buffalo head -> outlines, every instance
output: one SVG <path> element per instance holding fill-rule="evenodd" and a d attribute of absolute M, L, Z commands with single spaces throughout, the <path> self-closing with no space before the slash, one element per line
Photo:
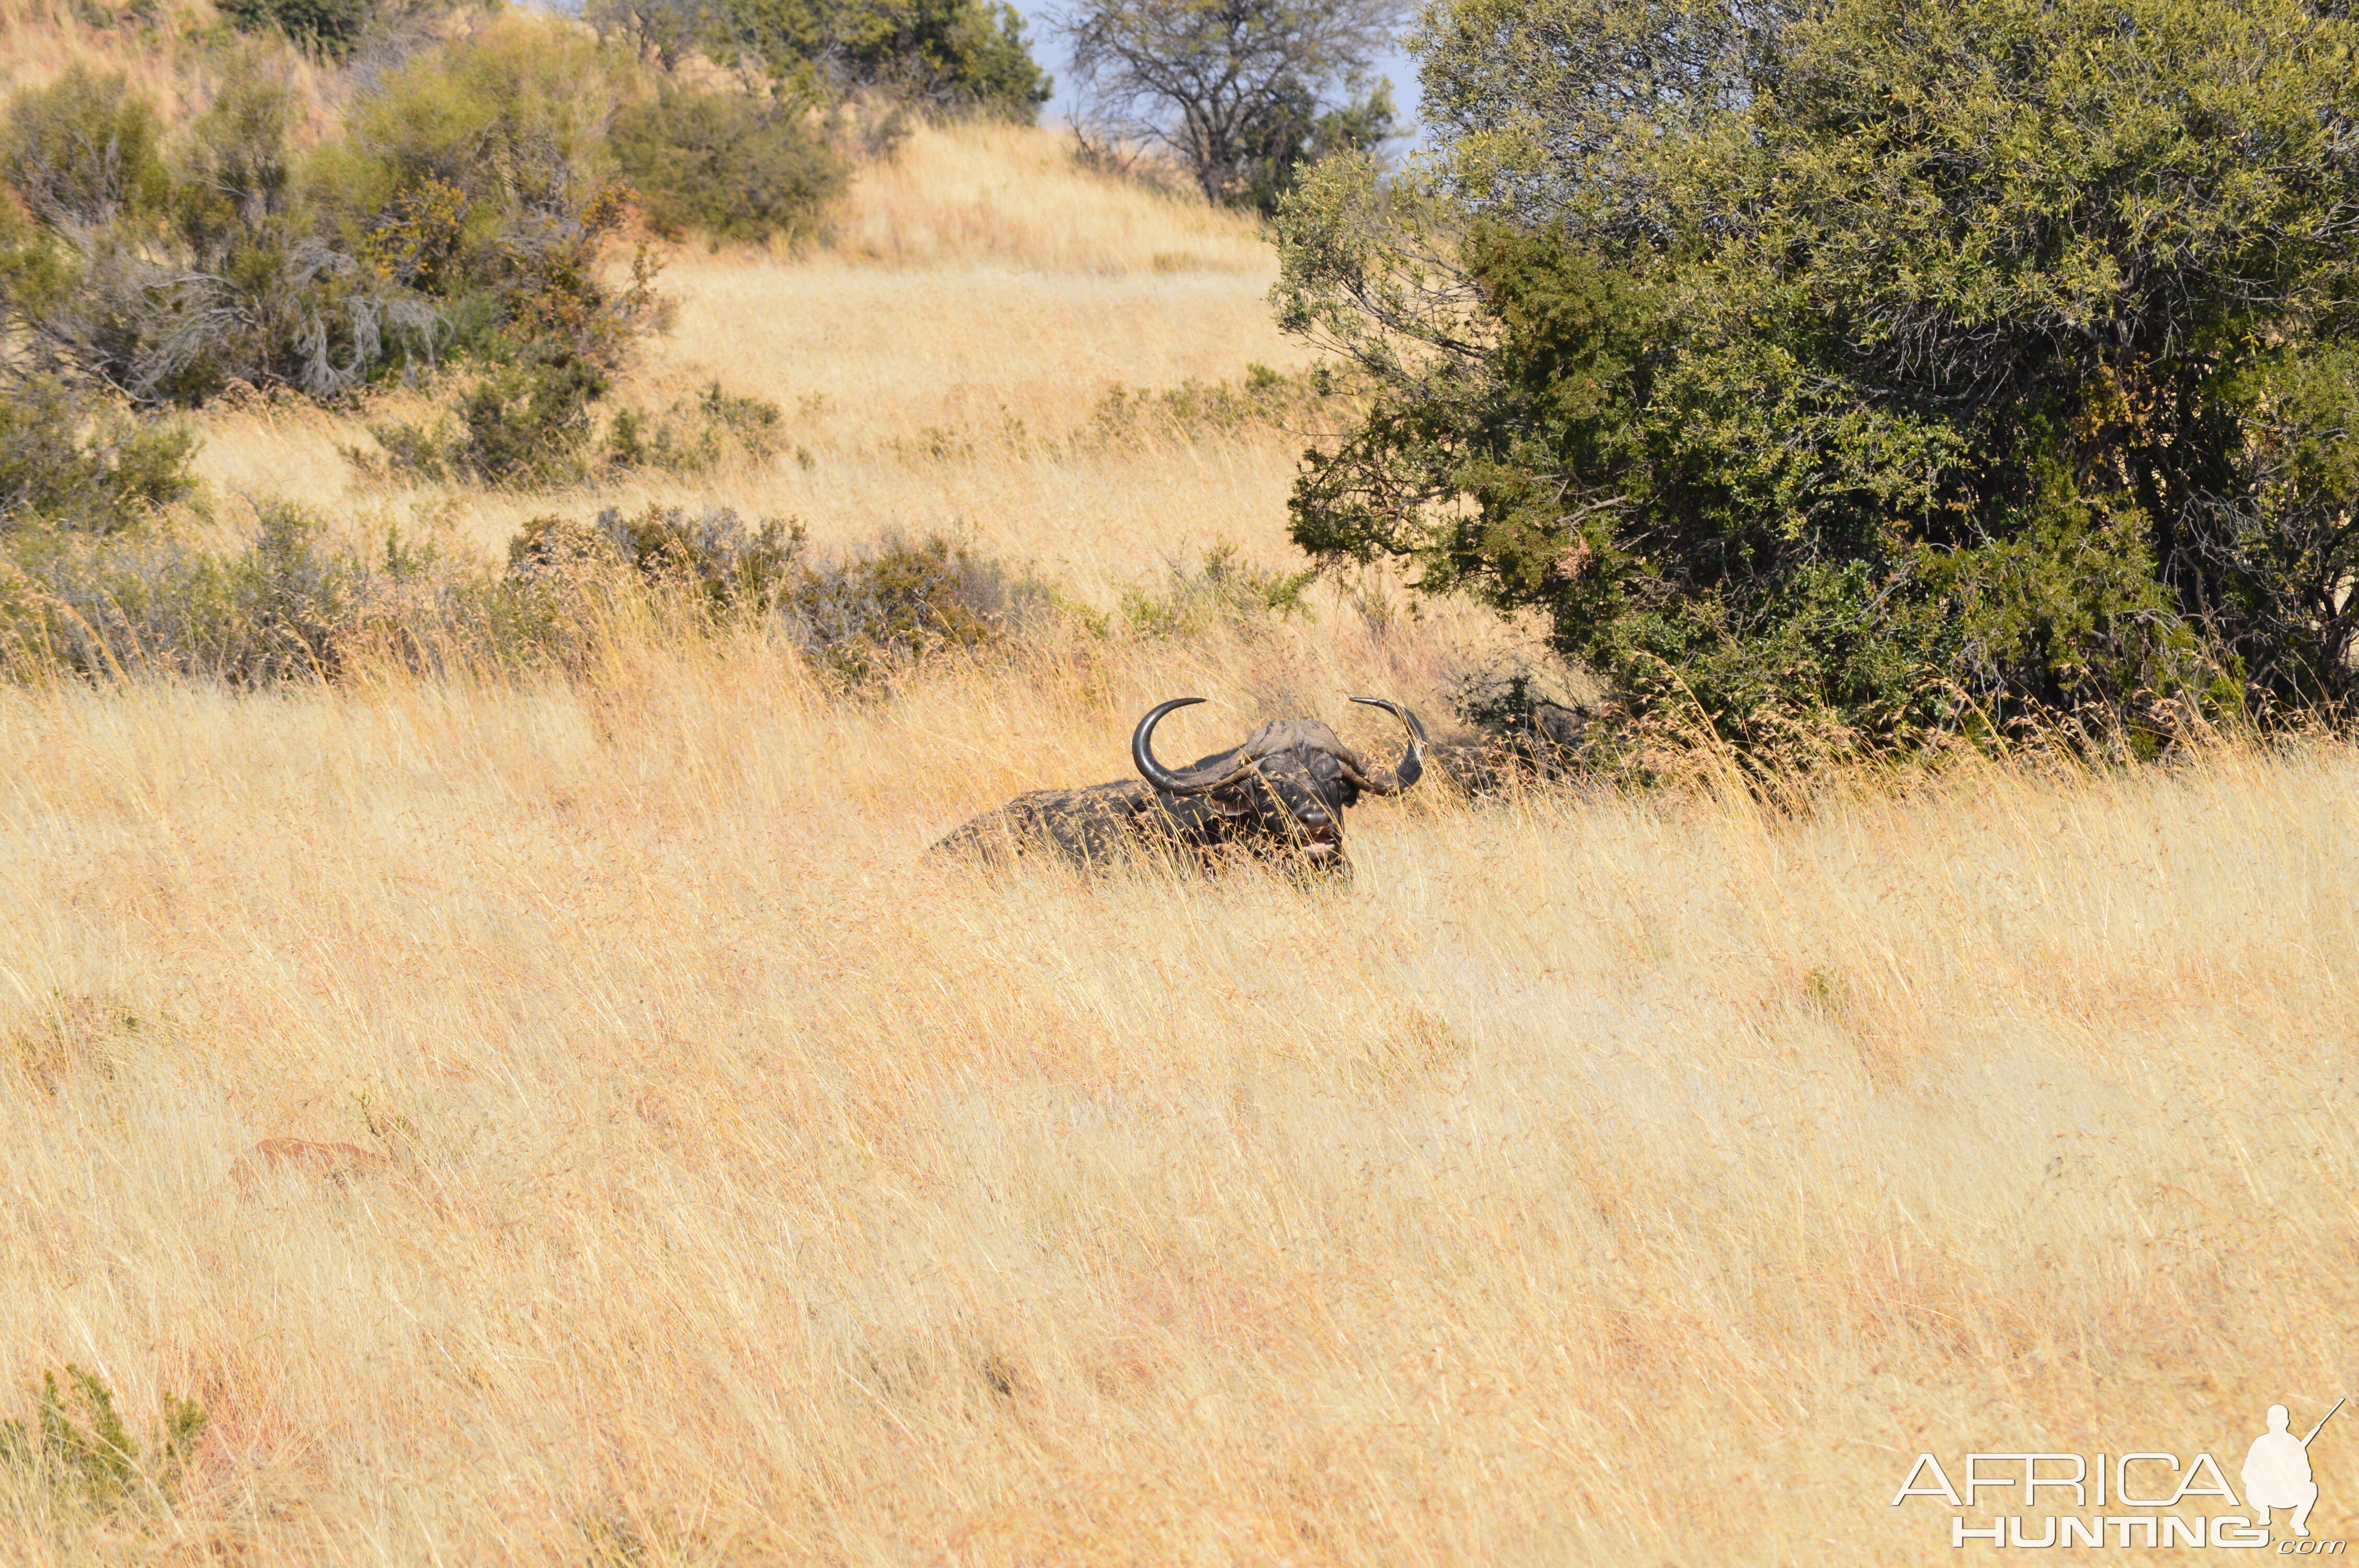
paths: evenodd
<path fill-rule="evenodd" d="M 1137 772 L 1160 795 L 1206 806 L 1229 827 L 1222 838 L 1289 849 L 1312 867 L 1343 864 L 1343 813 L 1364 794 L 1391 795 L 1412 786 L 1421 775 L 1424 731 L 1413 714 L 1385 698 L 1353 697 L 1352 701 L 1384 708 L 1401 721 L 1409 734 L 1407 748 L 1398 764 L 1391 770 L 1371 767 L 1321 720 L 1273 720 L 1263 725 L 1242 744 L 1176 770 L 1164 766 L 1152 752 L 1153 730 L 1166 715 L 1205 699 L 1187 697 L 1164 702 L 1147 713 L 1134 731 L 1131 754 Z"/>
<path fill-rule="evenodd" d="M 1386 699 L 1355 697 L 1353 701 L 1384 708 L 1401 721 L 1408 735 L 1406 751 L 1395 768 L 1372 767 L 1320 720 L 1277 720 L 1264 724 L 1240 745 L 1174 769 L 1157 760 L 1152 746 L 1154 729 L 1170 711 L 1205 700 L 1187 697 L 1162 703 L 1147 713 L 1134 730 L 1131 757 L 1140 777 L 1077 789 L 1033 792 L 965 826 L 936 845 L 937 852 L 995 854 L 1046 850 L 1083 865 L 1103 863 L 1150 844 L 1210 863 L 1229 851 L 1282 855 L 1304 870 L 1347 872 L 1343 843 L 1343 813 L 1364 794 L 1393 795 L 1415 784 L 1422 773 L 1425 733 L 1413 713 Z"/>

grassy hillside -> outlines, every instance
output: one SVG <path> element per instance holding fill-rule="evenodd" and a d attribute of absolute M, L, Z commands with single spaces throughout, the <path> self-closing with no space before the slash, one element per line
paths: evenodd
<path fill-rule="evenodd" d="M 449 526 L 476 546 L 497 551 L 522 520 L 544 511 L 666 503 L 733 505 L 748 515 L 799 515 L 822 544 L 870 539 L 885 530 L 951 532 L 999 557 L 1034 562 L 1084 588 L 1125 579 L 1224 541 L 1284 560 L 1283 503 L 1300 437 L 1266 427 L 1206 442 L 1167 440 L 1075 451 L 1108 393 L 1245 380 L 1250 363 L 1297 369 L 1304 351 L 1276 330 L 1262 297 L 1275 272 L 1270 251 L 1245 221 L 1078 171 L 1053 133 L 1008 127 L 919 129 L 894 163 L 867 168 L 817 252 L 799 256 L 685 248 L 670 257 L 660 287 L 678 306 L 676 322 L 614 397 L 658 411 L 712 384 L 779 406 L 787 451 L 773 463 L 723 466 L 684 481 L 660 473 L 587 492 L 500 493 L 371 484 L 340 453 L 374 447 L 364 425 L 410 411 L 399 397 L 342 417 L 300 405 L 207 416 L 201 471 L 228 495 L 293 492 L 349 515 Z"/>
<path fill-rule="evenodd" d="M 1551 793 L 1473 804 L 1436 786 L 1354 813 L 1354 884 L 962 871 L 920 858 L 932 837 L 1019 789 L 1119 776 L 1135 716 L 1165 695 L 1214 697 L 1169 723 L 1175 756 L 1274 715 L 1315 714 L 1382 748 L 1343 694 L 1376 688 L 1442 712 L 1453 681 L 1514 644 L 1478 616 L 1321 589 L 1306 614 L 1024 643 L 849 701 L 758 635 L 680 643 L 622 623 L 583 676 L 532 685 L 386 676 L 243 697 L 188 685 L 0 690 L 0 1411 L 38 1437 L 41 1375 L 80 1366 L 114 1390 L 139 1464 L 27 1437 L 0 1471 L 0 1559 L 14 1563 L 1571 1563 L 1919 1562 L 1949 1553 L 1945 1509 L 1888 1503 L 1918 1451 L 2213 1452 L 2229 1473 L 2273 1400 L 2321 1415 L 2354 1364 L 2352 1065 L 2359 758 L 2339 744 L 2115 773 L 1962 764 L 1942 777 L 1848 783 L 1794 815 L 1712 793 Z M 939 528 L 1103 606 L 1169 586 L 1217 542 L 1278 566 L 1296 434 L 1266 428 L 1082 441 L 1109 393 L 1300 366 L 1259 303 L 1270 264 L 1247 227 L 1074 172 L 1048 132 L 929 131 L 859 184 L 827 244 L 805 255 L 683 253 L 665 277 L 679 319 L 621 394 L 657 406 L 716 379 L 788 411 L 775 460 L 546 495 L 373 481 L 337 454 L 369 420 L 284 405 L 205 414 L 204 469 L 234 528 L 241 495 L 293 494 L 362 532 L 393 519 L 495 555 L 524 517 L 674 499 L 801 516 L 822 542 Z M 2348 1416 L 2315 1444 L 2321 1537 L 2346 1530 L 2359 1458 Z M 203 1407 L 203 1437 L 177 1467 L 147 1440 L 171 1394 Z M 280 1137 L 353 1145 L 324 1172 L 256 1157 Z"/>

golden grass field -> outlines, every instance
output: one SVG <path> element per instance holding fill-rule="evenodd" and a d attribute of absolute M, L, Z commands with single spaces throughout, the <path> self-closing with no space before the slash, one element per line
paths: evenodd
<path fill-rule="evenodd" d="M 867 704 L 832 699 L 781 644 L 617 634 L 592 674 L 538 687 L 386 678 L 253 697 L 177 684 L 0 693 L 0 1415 L 28 1416 L 45 1370 L 95 1370 L 143 1433 L 169 1393 L 199 1400 L 211 1422 L 184 1484 L 98 1510 L 26 1468 L 0 1469 L 0 1563 L 289 1564 L 1819 1564 L 1951 1561 L 1946 1507 L 1889 1501 L 1919 1451 L 2213 1452 L 2230 1476 L 2273 1400 L 2307 1430 L 2354 1368 L 2359 755 L 2342 744 L 2217 750 L 2136 772 L 1983 764 L 1832 784 L 1804 810 L 1775 814 L 1736 794 L 1556 792 L 1474 804 L 1436 786 L 1353 814 L 1355 882 L 1315 892 L 1272 875 L 988 873 L 924 860 L 931 838 L 1022 788 L 1120 776 L 1135 715 L 1182 690 L 1218 699 L 1170 720 L 1167 755 L 1210 749 L 1263 716 L 1312 713 L 1389 751 L 1343 695 L 1375 687 L 1440 711 L 1451 677 L 1511 639 L 1467 610 L 1370 617 L 1329 594 L 1308 621 L 940 665 Z M 455 546 L 492 552 L 535 512 L 678 499 L 801 514 L 822 540 L 940 528 L 1103 597 L 1223 540 L 1277 565 L 1296 437 L 1166 443 L 1083 457 L 981 435 L 1073 429 L 1104 391 L 1302 363 L 1259 304 L 1271 269 L 1249 229 L 1071 172 L 1048 133 L 924 132 L 810 255 L 681 255 L 667 279 L 680 317 L 634 386 L 657 398 L 715 379 L 799 411 L 799 461 L 549 498 L 372 488 L 334 454 L 354 423 L 282 408 L 208 416 L 207 474 L 222 494 L 286 492 L 349 517 L 445 515 Z M 2320 1538 L 2343 1537 L 2359 1509 L 2359 1424 L 2345 1414 L 2314 1444 Z M 270 1137 L 355 1144 L 337 1176 L 252 1166 Z M 979 435 L 937 458 L 893 441 L 933 427 Z"/>
<path fill-rule="evenodd" d="M 1084 592 L 1133 580 L 1225 541 L 1275 565 L 1294 559 L 1283 539 L 1283 507 L 1301 436 L 1266 429 L 1214 441 L 1076 453 L 1070 439 L 1110 390 L 1243 380 L 1249 363 L 1292 371 L 1309 362 L 1303 347 L 1277 331 L 1263 297 L 1276 275 L 1272 252 L 1248 222 L 1074 170 L 1060 137 L 1045 130 L 975 126 L 916 133 L 896 164 L 863 171 L 827 245 L 810 255 L 681 251 L 662 280 L 679 318 L 616 397 L 656 410 L 712 384 L 770 397 L 786 414 L 784 440 L 808 460 L 723 467 L 684 481 L 658 473 L 583 493 L 492 494 L 446 487 L 389 487 L 363 479 L 341 449 L 370 446 L 365 417 L 284 404 L 210 417 L 201 469 L 225 499 L 290 492 L 327 504 L 382 536 L 384 521 L 447 531 L 494 554 L 533 514 L 658 502 L 801 517 L 821 546 L 870 541 L 885 532 L 941 533 L 1012 561 L 1029 562 Z M 391 398 L 380 406 L 404 413 L 423 400 Z"/>

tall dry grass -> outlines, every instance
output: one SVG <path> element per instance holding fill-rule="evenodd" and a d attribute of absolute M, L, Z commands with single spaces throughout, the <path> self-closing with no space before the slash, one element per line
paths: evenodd
<path fill-rule="evenodd" d="M 889 161 L 868 168 L 827 227 L 827 249 L 858 260 L 919 269 L 982 264 L 1035 272 L 1069 272 L 1093 276 L 1234 274 L 1266 276 L 1271 272 L 1270 254 L 1254 218 L 1212 207 L 1186 195 L 1092 171 L 1077 165 L 1071 133 L 977 122 L 960 125 L 919 125 Z"/>
<path fill-rule="evenodd" d="M 948 675 L 876 708 L 831 707 L 776 656 L 642 648 L 598 682 L 539 692 L 408 685 L 241 699 L 178 687 L 0 697 L 0 1389 L 69 1361 L 101 1371 L 142 1421 L 164 1390 L 194 1393 L 213 1416 L 197 1475 L 173 1509 L 100 1518 L 0 1480 L 0 1556 L 11 1562 L 478 1563 L 1913 1562 L 1946 1552 L 1946 1513 L 1886 1506 L 1916 1451 L 2229 1451 L 2273 1400 L 2322 1410 L 2354 1352 L 2350 1083 L 2359 759 L 2339 746 L 2088 777 L 1974 768 L 1899 797 L 1859 788 L 1790 818 L 1727 800 L 1558 796 L 1476 807 L 1432 793 L 1356 813 L 1357 883 L 1313 892 L 1273 878 L 988 876 L 921 860 L 928 838 L 1022 783 L 1115 773 L 1125 718 L 1147 697 L 1253 657 Z M 286 1174 L 241 1189 L 233 1159 L 265 1136 L 354 1141 L 393 1158 L 343 1184 Z M 1312 687 L 1392 677 L 1380 641 L 1256 656 Z M 2312 1451 L 2338 1535 L 2359 1471 L 2335 1428 Z"/>
<path fill-rule="evenodd" d="M 240 53 L 268 59 L 274 70 L 283 72 L 304 112 L 298 129 L 300 138 L 316 139 L 327 134 L 351 88 L 344 72 L 311 59 L 275 38 L 242 34 L 234 49 L 223 48 L 227 28 L 207 0 L 177 0 L 157 10 L 155 26 L 141 26 L 129 10 L 104 3 L 77 5 L 71 0 L 0 0 L 0 102 L 23 89 L 43 87 L 77 67 L 98 73 L 124 75 L 169 124 L 183 124 L 209 107 L 225 70 Z"/>
<path fill-rule="evenodd" d="M 35 1564 L 1904 1563 L 1948 1555 L 1944 1510 L 1887 1504 L 1919 1450 L 2234 1452 L 2275 1400 L 2309 1420 L 2346 1386 L 2353 1350 L 2355 755 L 2333 744 L 2108 773 L 1963 764 L 1943 776 L 1852 780 L 1784 816 L 1735 797 L 1560 794 L 1473 805 L 1433 786 L 1354 812 L 1355 883 L 1312 891 L 1272 876 L 985 874 L 922 859 L 932 837 L 1023 788 L 1119 776 L 1134 716 L 1182 690 L 1220 699 L 1170 720 L 1175 756 L 1280 712 L 1326 716 L 1373 749 L 1390 737 L 1340 697 L 1375 687 L 1434 709 L 1503 634 L 1457 612 L 1370 614 L 1328 596 L 1306 621 L 1027 647 L 843 703 L 762 638 L 671 643 L 618 625 L 582 679 L 537 687 L 387 677 L 246 697 L 167 683 L 0 693 L 0 1417 L 27 1417 L 44 1370 L 94 1369 L 143 1432 L 169 1391 L 199 1399 L 212 1423 L 185 1485 L 98 1508 L 27 1467 L 0 1465 L 0 1561 Z M 799 410 L 795 459 L 693 481 L 744 512 L 799 511 L 824 537 L 948 524 L 1102 597 L 1222 536 L 1280 561 L 1290 437 L 1095 451 L 985 438 L 1003 408 L 1033 431 L 1068 431 L 1103 392 L 1280 362 L 1251 270 L 1154 271 L 1198 232 L 1171 216 L 1104 266 L 1088 245 L 1011 260 L 991 234 L 806 256 L 683 258 L 679 329 L 643 373 L 658 395 L 713 375 Z M 365 488 L 334 457 L 335 416 L 270 410 L 208 416 L 215 483 L 296 496 L 351 520 L 440 515 L 455 546 L 492 550 L 531 511 L 701 497 L 666 485 L 544 497 Z M 2359 1460 L 2348 1423 L 2319 1438 L 2320 1535 L 2347 1530 Z M 363 1148 L 338 1178 L 237 1167 L 257 1141 L 290 1136 Z M 1069 171 L 1011 155 L 1007 208 L 1056 211 Z M 998 132 L 913 146 L 909 169 L 952 168 Z"/>
<path fill-rule="evenodd" d="M 0 100 L 26 88 L 43 86 L 77 66 L 97 71 L 125 73 L 172 121 L 192 116 L 203 107 L 201 85 L 183 77 L 180 62 L 136 28 L 92 25 L 102 19 L 96 13 L 82 13 L 67 0 L 0 0 Z"/>

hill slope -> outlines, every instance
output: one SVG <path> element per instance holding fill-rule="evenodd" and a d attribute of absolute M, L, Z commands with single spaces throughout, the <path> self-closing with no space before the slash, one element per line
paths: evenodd
<path fill-rule="evenodd" d="M 1152 600 L 1098 636 L 1031 637 L 848 697 L 763 635 L 678 640 L 617 625 L 576 679 L 424 681 L 396 674 L 245 695 L 169 683 L 0 689 L 0 1417 L 27 1423 L 0 1465 L 0 1560 L 14 1563 L 1592 1563 L 1916 1562 L 1948 1552 L 1946 1508 L 1890 1502 L 1919 1452 L 2214 1453 L 2226 1466 L 2276 1400 L 2314 1422 L 2354 1361 L 2351 1069 L 2359 757 L 2337 744 L 2104 773 L 1961 764 L 1940 778 L 1843 780 L 1792 814 L 1705 792 L 1555 791 L 1476 803 L 1435 784 L 1353 814 L 1356 881 L 974 872 L 921 857 L 933 836 L 1022 789 L 1121 776 L 1136 714 L 1186 691 L 1216 699 L 1170 720 L 1170 753 L 1212 749 L 1265 716 L 1320 714 L 1375 750 L 1393 740 L 1343 696 L 1375 689 L 1443 715 L 1459 677 L 1517 649 L 1511 629 L 1372 583 L 1317 589 L 1296 614 L 1224 611 L 1200 562 L 1216 541 L 1277 567 L 1297 432 L 1111 417 L 1108 395 L 1300 366 L 1259 305 L 1269 263 L 1250 228 L 1073 171 L 1046 132 L 927 131 L 863 182 L 818 252 L 676 255 L 678 320 L 620 395 L 657 408 L 716 381 L 786 411 L 775 460 L 540 495 L 372 481 L 339 453 L 380 416 L 276 405 L 202 416 L 226 527 L 244 495 L 289 494 L 371 535 L 391 521 L 493 555 L 529 515 L 673 502 L 800 514 L 825 543 L 941 528 L 1099 608 Z M 140 1453 L 130 1481 L 38 1414 L 41 1377 L 73 1366 L 112 1389 Z M 2332 1425 L 2312 1449 L 2332 1537 L 2359 1487 L 2358 1426 Z M 171 1393 L 198 1401 L 206 1429 L 179 1464 L 147 1443 Z"/>
<path fill-rule="evenodd" d="M 657 474 L 577 492 L 518 495 L 370 482 L 341 454 L 372 448 L 367 424 L 419 410 L 398 396 L 351 416 L 288 406 L 205 416 L 203 472 L 226 492 L 283 493 L 336 512 L 434 521 L 495 553 L 523 519 L 554 509 L 729 504 L 747 514 L 796 514 L 826 544 L 871 539 L 886 530 L 950 532 L 1008 559 L 1034 559 L 1060 578 L 1093 587 L 1226 540 L 1284 560 L 1283 501 L 1301 437 L 1271 426 L 1222 433 L 1152 432 L 1147 442 L 1080 443 L 1109 394 L 1245 382 L 1251 364 L 1294 370 L 1306 356 L 1273 327 L 1263 297 L 1274 275 L 1269 247 L 1245 221 L 1080 171 L 1052 132 L 1008 127 L 919 128 L 893 163 L 864 168 L 826 244 L 807 253 L 673 251 L 659 287 L 678 308 L 673 330 L 653 341 L 617 400 L 659 411 L 717 384 L 731 395 L 768 399 L 787 415 L 777 457 L 680 479 Z"/>

